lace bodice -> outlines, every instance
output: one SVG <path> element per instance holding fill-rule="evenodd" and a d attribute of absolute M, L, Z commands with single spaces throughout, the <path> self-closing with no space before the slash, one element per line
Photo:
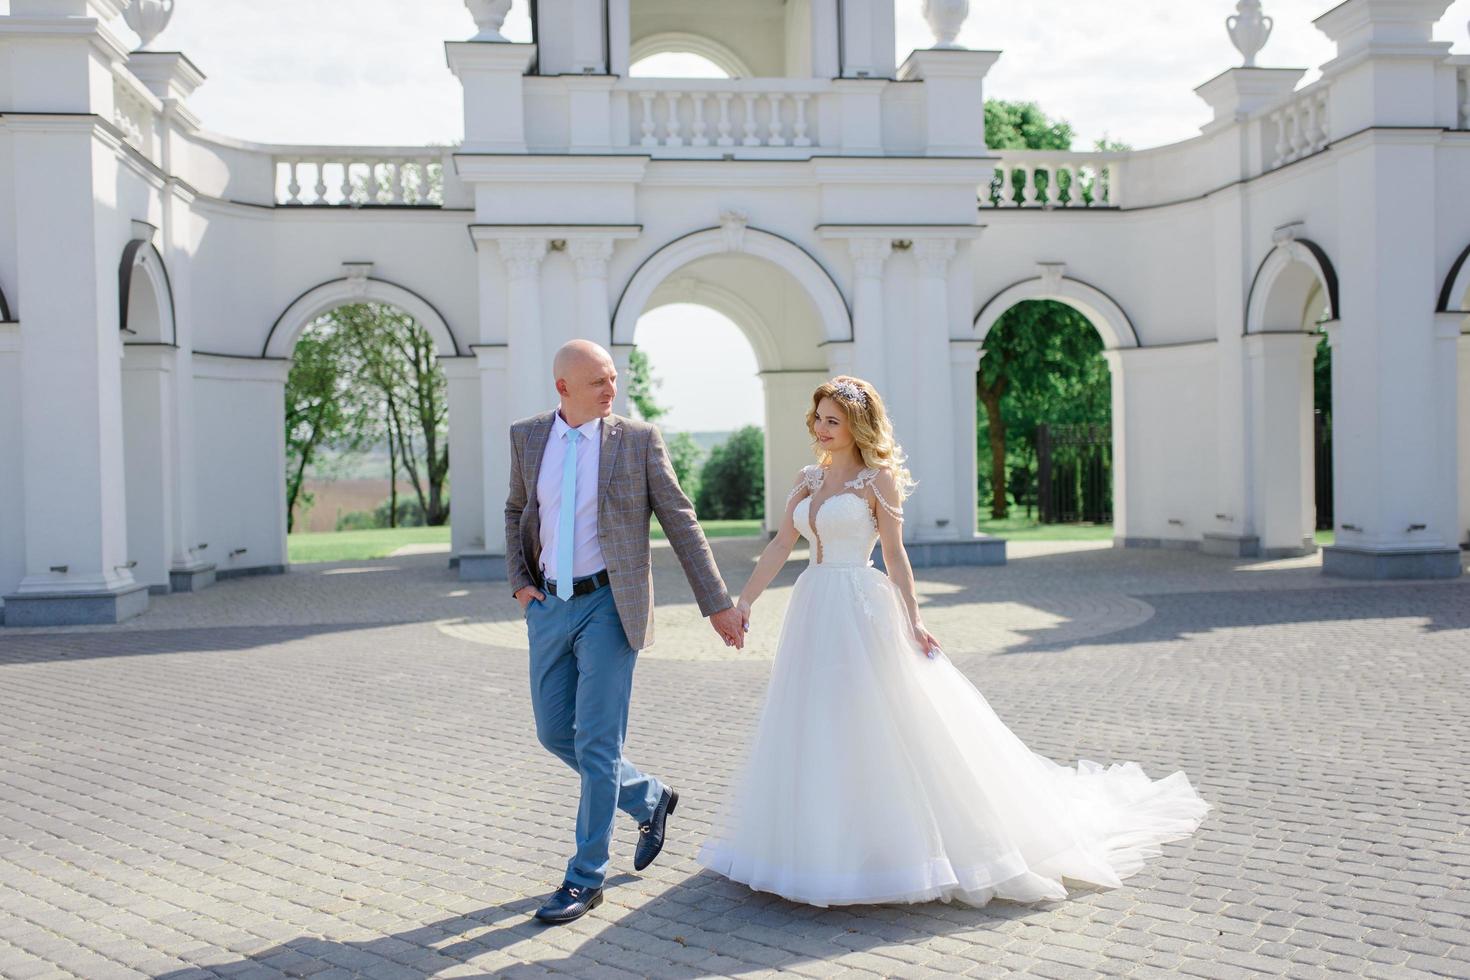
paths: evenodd
<path fill-rule="evenodd" d="M 867 494 L 870 489 L 878 503 L 900 521 L 902 511 L 883 498 L 873 483 L 879 471 L 869 467 L 830 496 L 820 494 L 827 473 L 824 468 L 813 464 L 802 471 L 803 482 L 793 493 L 806 489 L 809 493 L 794 507 L 793 520 L 798 531 L 811 543 L 811 563 L 826 565 L 866 565 L 878 537 L 878 529 Z M 816 501 L 815 526 L 812 522 L 812 505 Z"/>

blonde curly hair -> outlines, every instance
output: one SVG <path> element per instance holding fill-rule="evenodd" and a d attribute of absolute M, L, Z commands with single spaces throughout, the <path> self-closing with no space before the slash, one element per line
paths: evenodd
<path fill-rule="evenodd" d="M 845 375 L 832 378 L 815 389 L 805 421 L 821 465 L 830 464 L 830 453 L 823 450 L 816 438 L 815 426 L 820 402 L 827 397 L 841 408 L 847 420 L 857 448 L 865 467 L 890 471 L 902 498 L 909 496 L 916 484 L 905 465 L 906 456 L 894 436 L 892 424 L 882 399 L 872 385 L 861 379 Z"/>

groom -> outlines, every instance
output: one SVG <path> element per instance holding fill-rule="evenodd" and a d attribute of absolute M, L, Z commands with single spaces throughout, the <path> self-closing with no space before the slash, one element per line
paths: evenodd
<path fill-rule="evenodd" d="M 656 514 L 687 576 L 701 611 L 730 646 L 743 647 L 744 618 L 733 606 L 687 497 L 680 489 L 658 429 L 611 413 L 618 377 L 609 353 L 591 341 L 575 340 L 558 349 L 552 366 L 560 408 L 513 423 L 510 434 L 512 466 L 505 516 L 509 581 L 529 623 L 531 695 L 538 740 L 582 777 L 574 856 L 569 860 L 564 883 L 535 914 L 539 921 L 556 924 L 573 921 L 601 903 L 616 808 L 640 822 L 634 869 L 647 868 L 663 847 L 666 820 L 677 805 L 679 794 L 639 770 L 622 755 L 637 651 L 653 641 L 649 519 Z"/>

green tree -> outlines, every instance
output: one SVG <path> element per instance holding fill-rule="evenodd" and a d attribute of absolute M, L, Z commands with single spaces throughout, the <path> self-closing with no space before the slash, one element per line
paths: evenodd
<path fill-rule="evenodd" d="M 701 471 L 695 507 L 701 518 L 717 520 L 758 519 L 764 517 L 764 434 L 758 426 L 745 426 L 711 451 Z"/>
<path fill-rule="evenodd" d="M 668 441 L 667 446 L 671 462 L 680 486 L 691 500 L 697 499 L 699 483 L 699 467 L 705 454 L 689 432 L 677 432 Z"/>
<path fill-rule="evenodd" d="M 987 145 L 992 149 L 1039 149 L 1070 150 L 1074 134 L 1071 125 L 1063 120 L 1051 120 L 1035 102 L 1020 102 L 992 99 L 986 101 L 984 109 L 985 137 Z"/>
<path fill-rule="evenodd" d="M 308 328 L 297 343 L 285 389 L 286 486 L 288 531 L 293 529 L 296 507 L 310 507 L 312 495 L 303 489 L 306 473 L 324 447 L 346 450 L 359 449 L 368 435 L 359 424 L 361 416 L 351 378 L 351 353 L 342 334 L 330 324 L 317 324 Z"/>
<path fill-rule="evenodd" d="M 449 520 L 449 500 L 446 492 L 449 470 L 447 380 L 438 364 L 433 338 L 410 315 L 381 303 L 362 303 L 340 307 L 325 316 L 346 337 L 353 359 L 353 377 L 363 402 L 373 406 L 390 453 L 390 494 L 387 512 L 394 527 L 401 512 L 397 496 L 397 477 L 400 467 L 408 477 L 427 525 L 440 526 Z"/>
<path fill-rule="evenodd" d="M 1029 485 L 1029 477 L 1021 482 L 1006 478 L 1019 467 L 1028 473 L 1035 459 L 1038 426 L 1044 424 L 1109 423 L 1111 406 L 1111 382 L 1101 339 L 1088 319 L 1068 306 L 1050 301 L 1032 301 L 1019 304 L 1001 316 L 985 340 L 977 384 L 981 412 L 979 437 L 990 458 L 988 482 L 991 499 L 991 517 L 999 519 L 1009 516 L 1006 488 Z"/>
<path fill-rule="evenodd" d="M 641 419 L 652 422 L 668 413 L 668 409 L 659 405 L 654 398 L 654 390 L 663 384 L 653 373 L 651 364 L 646 353 L 635 347 L 629 356 L 629 377 L 627 381 L 629 400 Z"/>

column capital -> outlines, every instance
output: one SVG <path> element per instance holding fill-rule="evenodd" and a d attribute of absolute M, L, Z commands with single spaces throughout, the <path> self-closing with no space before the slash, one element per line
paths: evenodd
<path fill-rule="evenodd" d="M 500 254 L 512 279 L 532 278 L 538 275 L 540 263 L 547 253 L 549 244 L 545 237 L 521 237 L 519 238 L 500 238 L 497 243 Z"/>
<path fill-rule="evenodd" d="M 953 238 L 925 238 L 914 240 L 912 248 L 922 275 L 933 277 L 945 277 L 948 263 L 957 253 L 957 240 Z"/>
<path fill-rule="evenodd" d="M 856 275 L 860 277 L 877 278 L 882 276 L 884 263 L 892 251 L 892 241 L 888 238 L 849 238 L 849 252 L 854 262 Z"/>
<path fill-rule="evenodd" d="M 567 254 L 574 260 L 579 279 L 598 278 L 606 278 L 608 271 L 608 263 L 614 251 L 614 241 L 611 237 L 576 237 L 567 239 Z"/>

